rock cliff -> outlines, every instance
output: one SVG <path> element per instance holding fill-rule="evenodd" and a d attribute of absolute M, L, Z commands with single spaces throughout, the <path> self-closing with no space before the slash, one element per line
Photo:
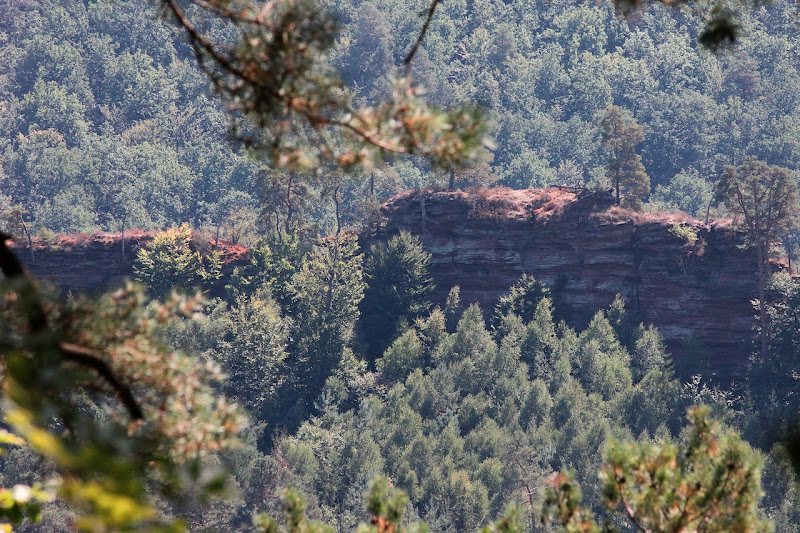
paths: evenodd
<path fill-rule="evenodd" d="M 419 236 L 432 257 L 432 271 L 437 283 L 436 301 L 441 304 L 452 286 L 459 285 L 464 303 L 478 303 L 487 310 L 526 272 L 550 285 L 557 311 L 570 325 L 583 328 L 597 310 L 607 308 L 617 293 L 623 296 L 629 309 L 637 310 L 642 321 L 658 326 L 679 366 L 695 366 L 699 344 L 706 351 L 708 365 L 723 379 L 739 376 L 751 347 L 753 312 L 751 301 L 757 294 L 754 253 L 740 248 L 741 238 L 726 224 L 705 225 L 681 215 L 641 214 L 614 207 L 610 196 L 558 188 L 536 190 L 480 189 L 450 192 L 426 190 L 409 191 L 393 198 L 382 207 L 382 220 L 362 237 L 365 246 L 405 229 Z M 152 238 L 152 232 L 126 232 L 124 258 L 119 234 L 103 234 L 62 236 L 50 242 L 35 241 L 32 259 L 28 247 L 20 245 L 17 251 L 30 271 L 37 277 L 53 281 L 64 290 L 92 292 L 117 284 L 130 275 L 136 250 Z M 248 250 L 240 246 L 221 242 L 224 275 L 248 260 Z M 193 245 L 198 248 L 211 246 L 198 236 Z M 223 293 L 224 278 L 214 292 Z"/>
<path fill-rule="evenodd" d="M 432 272 L 438 284 L 435 299 L 443 302 L 451 286 L 459 285 L 464 303 L 478 302 L 487 310 L 526 272 L 549 284 L 558 313 L 572 326 L 584 327 L 597 310 L 607 308 L 618 293 L 623 296 L 629 309 L 637 310 L 642 321 L 658 326 L 679 365 L 693 365 L 698 362 L 685 360 L 704 352 L 709 366 L 723 379 L 739 376 L 750 352 L 754 311 L 750 301 L 757 296 L 756 261 L 753 251 L 740 249 L 741 237 L 726 224 L 706 225 L 682 215 L 642 214 L 614 207 L 610 195 L 558 188 L 535 190 L 479 189 L 452 192 L 410 191 L 391 199 L 382 209 L 383 218 L 368 239 L 383 239 L 404 229 L 418 235 L 432 256 Z"/>
<path fill-rule="evenodd" d="M 153 239 L 153 232 L 135 231 L 125 232 L 124 249 L 121 233 L 102 233 L 65 235 L 48 241 L 41 238 L 34 239 L 33 251 L 22 242 L 14 246 L 16 251 L 25 266 L 35 278 L 51 282 L 62 290 L 80 293 L 93 293 L 120 285 L 133 274 L 133 264 L 137 250 Z M 224 282 L 237 265 L 244 264 L 250 257 L 246 248 L 221 240 L 218 251 L 221 255 L 223 279 L 211 290 L 215 295 L 224 296 Z M 213 250 L 213 241 L 204 240 L 200 234 L 194 234 L 192 244 L 193 249 Z"/>

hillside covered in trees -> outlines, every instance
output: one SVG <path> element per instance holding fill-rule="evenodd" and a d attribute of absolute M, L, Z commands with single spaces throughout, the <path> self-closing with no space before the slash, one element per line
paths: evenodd
<path fill-rule="evenodd" d="M 496 183 L 516 188 L 562 185 L 608 184 L 604 169 L 609 157 L 598 124 L 598 114 L 614 103 L 641 127 L 642 140 L 636 148 L 653 191 L 644 198 L 663 208 L 704 215 L 711 196 L 711 186 L 726 164 L 741 164 L 748 155 L 793 170 L 799 158 L 797 32 L 792 1 L 742 14 L 743 35 L 733 50 L 715 55 L 696 44 L 703 23 L 692 16 L 653 5 L 622 21 L 608 3 L 458 1 L 441 5 L 413 65 L 416 80 L 426 88 L 426 98 L 443 106 L 472 101 L 483 106 L 495 145 L 467 168 L 453 169 L 457 186 Z M 177 29 L 157 19 L 145 1 L 4 2 L 0 16 L 4 58 L 0 89 L 2 102 L 3 210 L 20 205 L 31 233 L 163 228 L 187 222 L 194 227 L 224 225 L 229 235 L 312 226 L 325 233 L 335 228 L 331 181 L 278 175 L 227 141 L 228 120 Z M 370 102 L 390 92 L 390 77 L 412 43 L 422 4 L 382 2 L 326 1 L 343 27 L 331 58 L 360 100 Z M 358 224 L 378 200 L 405 189 L 448 182 L 448 172 L 432 170 L 423 160 L 399 159 L 366 175 L 339 176 L 344 225 Z"/>
<path fill-rule="evenodd" d="M 677 7 L 603 2 L 278 0 L 252 6 L 248 0 L 0 0 L 0 368 L 3 384 L 0 478 L 0 528 L 27 531 L 361 531 L 609 532 L 614 531 L 793 532 L 800 526 L 797 377 L 800 365 L 800 287 L 791 273 L 798 214 L 797 167 L 800 139 L 797 6 L 787 0 L 720 13 L 693 1 Z M 662 333 L 647 319 L 683 302 L 658 291 L 670 281 L 730 309 L 752 311 L 752 334 L 740 338 L 736 379 L 717 380 L 690 335 L 681 345 L 693 358 L 674 359 Z M 105 234 L 64 238 L 56 235 L 100 230 L 147 240 L 119 251 L 120 262 L 132 266 L 132 280 L 105 294 L 61 293 L 30 278 L 21 267 L 68 241 L 76 247 Z M 604 202 L 604 209 L 574 218 L 590 229 L 609 225 L 619 246 L 608 254 L 590 253 L 597 234 L 578 243 L 551 231 L 559 195 Z M 505 286 L 486 287 L 437 281 L 461 268 L 468 283 L 493 269 Z M 742 264 L 750 258 L 748 290 L 739 294 L 718 263 Z M 704 327 L 726 319 L 712 308 L 697 315 Z M 506 266 L 479 265 L 482 254 L 505 254 Z M 711 221 L 732 229 L 720 247 Z M 712 53 L 709 34 L 735 41 Z M 546 242 L 533 243 L 523 229 L 542 231 Z M 678 263 L 662 251 L 666 243 L 679 249 Z M 467 221 L 448 234 L 448 215 Z M 494 201 L 503 194 L 529 200 L 513 204 Z M 648 219 L 675 220 L 650 232 Z M 379 217 L 380 202 L 415 187 L 392 201 Z M 771 266 L 786 255 L 786 269 Z"/>

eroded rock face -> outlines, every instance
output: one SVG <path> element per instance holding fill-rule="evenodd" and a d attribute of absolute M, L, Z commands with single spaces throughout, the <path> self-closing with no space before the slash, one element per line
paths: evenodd
<path fill-rule="evenodd" d="M 404 229 L 418 235 L 432 256 L 432 272 L 437 282 L 436 301 L 442 303 L 451 287 L 459 284 L 464 303 L 478 302 L 487 312 L 523 273 L 529 273 L 550 285 L 558 314 L 574 327 L 583 328 L 597 310 L 607 308 L 618 293 L 625 299 L 628 308 L 638 311 L 643 322 L 658 326 L 679 366 L 693 363 L 685 358 L 697 356 L 697 350 L 686 345 L 702 344 L 712 368 L 723 379 L 740 376 L 751 348 L 754 309 L 750 301 L 757 296 L 756 261 L 753 251 L 740 249 L 741 237 L 725 225 L 705 225 L 684 216 L 639 214 L 614 207 L 610 196 L 557 188 L 521 191 L 498 189 L 447 192 L 410 191 L 393 198 L 383 208 L 383 220 L 367 240 L 383 239 Z M 673 228 L 677 222 L 697 234 L 697 241 L 680 235 Z"/>
<path fill-rule="evenodd" d="M 118 233 L 108 233 L 80 234 L 61 236 L 50 242 L 39 239 L 34 240 L 33 254 L 23 241 L 13 247 L 25 266 L 35 278 L 51 282 L 64 291 L 79 293 L 94 293 L 123 284 L 125 279 L 133 276 L 133 264 L 138 250 L 153 239 L 154 232 L 126 231 L 123 251 L 122 235 Z M 222 262 L 223 278 L 212 293 L 223 296 L 225 281 L 236 266 L 244 264 L 250 257 L 247 248 L 220 240 L 219 246 Z M 195 234 L 192 244 L 194 249 L 213 250 L 213 242 L 205 242 Z"/>
<path fill-rule="evenodd" d="M 758 295 L 754 252 L 740 249 L 741 237 L 725 225 L 708 225 L 676 215 L 649 215 L 620 210 L 606 194 L 586 194 L 561 188 L 519 191 L 496 189 L 448 192 L 436 191 L 409 191 L 391 199 L 382 209 L 383 219 L 369 234 L 362 235 L 365 249 L 378 239 L 384 239 L 404 229 L 418 235 L 432 256 L 432 272 L 437 282 L 436 303 L 443 303 L 451 287 L 459 284 L 464 303 L 479 303 L 487 312 L 525 272 L 550 285 L 558 315 L 574 327 L 583 328 L 597 310 L 607 308 L 618 292 L 643 320 L 660 328 L 678 365 L 692 365 L 695 352 L 684 345 L 695 340 L 705 347 L 711 368 L 723 379 L 740 376 L 750 351 L 754 310 L 750 301 Z M 153 237 L 151 232 L 127 232 L 124 259 L 120 234 L 75 235 L 60 237 L 54 243 L 35 242 L 33 261 L 28 248 L 20 245 L 17 251 L 34 276 L 53 281 L 64 290 L 92 293 L 112 286 L 132 275 L 135 252 Z M 220 293 L 234 267 L 250 260 L 247 249 L 221 241 L 224 276 L 216 293 Z M 678 222 L 698 235 L 694 243 L 670 230 Z M 196 240 L 195 246 L 209 246 Z"/>

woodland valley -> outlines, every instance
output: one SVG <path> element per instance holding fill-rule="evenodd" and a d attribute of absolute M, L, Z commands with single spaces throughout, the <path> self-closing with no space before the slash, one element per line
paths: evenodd
<path fill-rule="evenodd" d="M 800 7 L 790 2 L 505 0 L 0 0 L 0 432 L 0 527 L 1 531 L 530 532 L 794 532 L 800 530 L 800 292 L 796 264 L 800 240 Z"/>

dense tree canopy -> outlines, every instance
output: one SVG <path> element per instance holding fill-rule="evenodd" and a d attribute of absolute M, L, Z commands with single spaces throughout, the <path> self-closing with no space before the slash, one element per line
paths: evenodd
<path fill-rule="evenodd" d="M 799 153 L 796 31 L 791 1 L 738 15 L 742 29 L 734 51 L 711 55 L 696 43 L 704 20 L 655 5 L 641 9 L 626 22 L 615 15 L 613 4 L 545 4 L 457 1 L 439 6 L 411 66 L 415 81 L 425 88 L 424 98 L 443 109 L 466 102 L 481 103 L 494 145 L 480 172 L 511 187 L 603 183 L 608 157 L 594 115 L 612 104 L 626 110 L 641 127 L 644 139 L 636 149 L 656 191 L 668 191 L 673 180 L 697 174 L 700 188 L 714 181 L 726 164 L 740 165 L 750 154 L 770 164 L 795 169 Z M 33 234 L 44 228 L 57 232 L 164 228 L 188 222 L 194 227 L 219 225 L 223 236 L 232 235 L 243 219 L 265 231 L 275 231 L 275 222 L 256 223 L 263 163 L 256 163 L 241 146 L 229 144 L 227 111 L 210 90 L 179 27 L 157 20 L 146 3 L 104 0 L 57 2 L 41 1 L 3 4 L 4 60 L 0 91 L 3 104 L 1 192 L 28 213 L 25 220 Z M 353 88 L 355 107 L 376 103 L 393 91 L 391 79 L 418 35 L 420 4 L 340 1 L 324 4 L 339 23 L 340 35 L 326 56 Z M 364 187 L 365 178 L 344 181 L 339 193 L 346 223 L 357 224 L 374 191 L 378 200 L 400 190 L 442 181 L 443 176 L 424 159 L 398 159 L 376 169 L 372 187 Z M 299 202 L 293 218 L 326 233 L 335 223 L 331 194 L 313 179 L 309 197 L 323 200 Z M 208 26 L 215 43 L 231 37 L 222 26 Z M 688 200 L 658 203 L 698 212 Z M 358 77 L 375 70 L 370 84 Z"/>
<path fill-rule="evenodd" d="M 654 328 L 636 324 L 620 298 L 577 331 L 560 322 L 546 286 L 525 275 L 493 311 L 461 306 L 456 287 L 441 310 L 429 302 L 428 256 L 408 233 L 364 251 L 342 225 L 369 225 L 378 201 L 399 189 L 440 183 L 446 173 L 464 183 L 499 183 L 521 188 L 559 183 L 600 188 L 615 180 L 620 195 L 699 213 L 715 179 L 730 212 L 748 221 L 764 267 L 775 229 L 788 229 L 781 214 L 766 224 L 752 209 L 765 189 L 776 200 L 796 200 L 793 174 L 800 153 L 797 33 L 792 2 L 736 13 L 719 3 L 681 2 L 683 10 L 633 2 L 559 3 L 508 1 L 283 0 L 262 6 L 249 2 L 160 0 L 163 18 L 154 18 L 150 3 L 103 0 L 0 0 L 0 169 L 0 228 L 19 237 L 58 231 L 165 229 L 138 256 L 137 274 L 155 300 L 133 285 L 96 299 L 49 297 L 27 278 L 0 234 L 0 346 L 7 429 L 0 431 L 0 482 L 0 518 L 29 529 L 104 531 L 207 529 L 276 531 L 281 510 L 289 531 L 347 531 L 364 519 L 363 498 L 373 483 L 363 531 L 425 530 L 420 519 L 439 531 L 559 529 L 537 521 L 542 503 L 551 502 L 566 530 L 597 527 L 590 514 L 613 524 L 618 510 L 636 527 L 761 531 L 773 520 L 778 531 L 795 531 L 800 520 L 792 451 L 764 431 L 772 419 L 788 424 L 796 413 L 796 285 L 774 279 L 775 302 L 765 306 L 766 274 L 761 278 L 762 360 L 753 360 L 748 382 L 730 391 L 702 376 L 681 375 Z M 192 250 L 187 225 L 213 227 L 217 235 L 262 235 L 249 264 L 231 277 L 226 300 L 181 295 L 172 288 L 207 290 L 219 273 L 213 250 Z M 550 473 L 566 469 L 585 488 L 587 510 L 578 511 L 574 484 Z M 752 379 L 771 357 L 782 357 L 770 381 Z M 734 53 L 711 55 L 704 49 L 735 40 Z M 759 455 L 764 457 L 765 497 L 760 506 Z M 691 411 L 691 428 L 682 429 L 686 409 L 702 402 L 710 407 Z M 643 167 L 657 187 L 652 200 Z M 735 429 L 760 449 L 743 444 Z M 548 478 L 557 495 L 544 493 Z"/>

